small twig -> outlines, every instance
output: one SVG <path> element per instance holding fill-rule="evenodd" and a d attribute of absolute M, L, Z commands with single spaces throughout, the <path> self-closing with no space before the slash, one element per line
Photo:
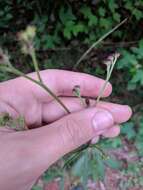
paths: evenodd
<path fill-rule="evenodd" d="M 119 54 L 117 53 L 114 54 L 116 55 L 110 56 L 110 60 L 109 60 L 106 62 L 105 63 L 107 67 L 107 74 L 106 79 L 104 84 L 101 88 L 99 92 L 99 94 L 97 98 L 95 106 L 97 105 L 101 98 L 102 97 L 107 85 L 112 73 L 114 67 L 117 60 L 119 56 Z"/>
<path fill-rule="evenodd" d="M 74 66 L 73 69 L 76 69 L 79 65 L 81 61 L 85 58 L 90 51 L 102 41 L 117 29 L 123 24 L 127 21 L 127 18 L 125 19 L 121 22 L 108 32 L 105 34 L 94 43 L 92 45 L 80 58 Z"/>
<path fill-rule="evenodd" d="M 105 160 L 109 158 L 108 154 L 107 156 L 106 154 L 99 145 L 94 144 L 90 144 L 89 147 L 94 148 L 96 148 L 100 153 L 103 159 Z"/>
<path fill-rule="evenodd" d="M 76 152 L 69 157 L 70 158 L 66 160 L 63 166 L 63 168 L 64 168 L 71 164 L 72 162 L 73 161 L 79 157 L 82 152 L 83 151 L 80 151 Z"/>
<path fill-rule="evenodd" d="M 10 67 L 4 66 L 0 66 L 0 68 L 1 68 L 6 71 L 17 75 L 20 76 L 21 76 L 35 83 L 41 87 L 45 90 L 59 103 L 64 109 L 67 113 L 71 113 L 70 112 L 69 110 L 59 98 L 60 97 L 58 97 L 45 85 L 39 81 L 36 80 L 30 77 L 17 69 L 12 66 Z"/>
<path fill-rule="evenodd" d="M 33 47 L 31 52 L 30 55 L 32 59 L 35 70 L 37 74 L 37 76 L 40 82 L 43 83 L 42 78 L 41 78 L 38 64 L 36 57 L 35 51 Z"/>
<path fill-rule="evenodd" d="M 64 105 L 64 104 L 54 92 L 47 87 L 42 80 L 42 77 L 41 79 L 38 63 L 36 57 L 35 51 L 33 43 L 33 40 L 35 36 L 36 28 L 31 26 L 28 26 L 26 30 L 19 33 L 19 39 L 21 43 L 22 47 L 22 51 L 23 53 L 31 56 L 35 70 L 37 74 L 38 80 L 36 80 L 32 78 L 20 71 L 14 67 L 12 65 L 9 59 L 9 58 L 8 54 L 4 53 L 1 48 L 0 51 L 0 67 L 4 70 L 8 72 L 10 72 L 19 76 L 21 76 L 37 84 L 45 90 L 62 106 L 67 113 L 70 113 L 69 109 Z"/>
<path fill-rule="evenodd" d="M 71 152 L 70 154 L 73 154 L 70 156 L 69 157 L 66 161 L 64 165 L 64 168 L 69 165 L 76 159 L 80 156 L 80 154 L 89 148 L 96 148 L 100 153 L 103 159 L 105 160 L 109 158 L 108 154 L 107 156 L 106 154 L 100 147 L 99 145 L 95 145 L 90 143 L 89 141 L 88 143 L 83 145 L 77 149 Z"/>

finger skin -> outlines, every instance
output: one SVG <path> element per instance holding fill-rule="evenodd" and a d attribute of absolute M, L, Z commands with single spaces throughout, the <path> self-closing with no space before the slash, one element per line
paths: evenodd
<path fill-rule="evenodd" d="M 120 133 L 120 126 L 118 125 L 114 125 L 114 126 L 107 130 L 105 130 L 105 133 L 104 131 L 102 135 L 107 138 L 113 138 L 119 135 Z"/>
<path fill-rule="evenodd" d="M 99 108 L 100 108 L 110 111 L 114 117 L 115 121 L 120 124 L 120 123 L 125 122 L 129 120 L 132 114 L 132 109 L 127 105 L 123 105 L 111 103 L 105 102 L 99 102 L 97 106 Z"/>
<path fill-rule="evenodd" d="M 54 92 L 58 95 L 72 95 L 72 91 L 75 86 L 78 85 L 80 86 L 81 94 L 85 96 L 89 96 L 89 95 L 93 97 L 97 96 L 99 93 L 100 88 L 101 88 L 105 81 L 94 76 L 89 75 L 87 74 L 68 71 L 60 70 L 54 70 L 50 69 L 52 70 L 45 70 L 40 72 L 41 76 L 45 84 L 46 85 Z M 10 91 L 12 96 L 15 92 L 14 96 L 16 96 L 20 93 L 24 93 L 26 91 L 30 96 L 31 92 L 38 100 L 43 101 L 49 101 L 49 97 L 50 99 L 54 99 L 48 96 L 47 97 L 47 92 L 42 89 L 37 85 L 36 85 L 32 82 L 22 77 L 18 77 L 18 78 L 3 82 L 0 85 L 1 96 L 5 94 L 5 90 L 2 89 L 6 89 L 8 94 L 6 94 L 7 100 L 9 99 L 8 96 Z M 104 92 L 103 96 L 106 97 L 110 95 L 112 91 L 112 87 L 110 83 L 108 83 L 107 87 Z M 29 76 L 36 79 L 36 73 L 31 73 L 33 74 L 29 74 Z"/>
<path fill-rule="evenodd" d="M 121 123 L 126 121 L 131 117 L 132 113 L 132 111 L 130 107 L 126 105 L 114 104 L 115 103 L 101 102 L 99 104 L 98 102 L 97 108 L 99 108 L 107 110 L 112 113 L 113 117 L 114 116 L 116 124 L 117 123 Z M 57 105 L 56 101 L 53 101 L 48 104 L 46 104 L 46 103 L 42 105 L 42 120 L 47 123 L 49 123 L 59 119 L 68 114 L 62 109 L 61 109 L 60 105 Z M 75 112 L 80 111 L 84 109 L 85 109 L 78 98 L 61 98 L 62 102 L 68 107 L 71 112 Z M 95 103 L 95 101 L 90 101 L 91 106 L 94 107 Z"/>
<path fill-rule="evenodd" d="M 102 87 L 105 81 L 104 80 L 94 76 L 88 74 L 75 72 L 69 71 L 55 70 L 56 86 L 60 95 L 72 95 L 72 90 L 75 86 L 76 85 L 80 86 L 80 90 L 82 95 L 86 96 L 90 95 L 94 97 L 98 95 L 101 87 Z M 110 95 L 112 91 L 112 87 L 110 83 L 108 83 L 103 95 L 105 97 Z"/>
<path fill-rule="evenodd" d="M 26 189 L 30 189 L 35 182 L 38 177 L 52 164 L 64 155 L 69 152 L 80 146 L 95 137 L 106 133 L 107 134 L 113 137 L 113 130 L 115 136 L 115 130 L 112 129 L 113 123 L 112 119 L 109 120 L 105 119 L 106 122 L 103 122 L 104 117 L 111 113 L 106 110 L 99 108 L 92 108 L 94 107 L 70 114 L 55 122 L 47 126 L 27 131 L 22 131 L 14 133 L 10 132 L 3 131 L 3 133 L 0 137 L 1 137 L 0 145 L 1 151 L 0 163 L 1 161 L 0 171 L 2 172 L 2 176 L 0 179 L 0 187 L 4 187 L 6 190 L 15 189 L 25 190 Z M 99 110 L 106 114 L 102 118 L 102 123 L 100 120 L 100 126 L 97 116 Z M 95 117 L 98 124 L 98 131 L 93 126 L 93 120 Z M 10 185 L 5 182 L 5 175 L 9 179 Z M 106 128 L 102 130 L 104 124 Z M 106 130 L 110 130 L 110 134 Z M 9 160 L 13 160 L 13 162 L 9 162 Z M 12 152 L 12 154 L 8 153 Z"/>
<path fill-rule="evenodd" d="M 106 137 L 108 136 L 112 137 L 116 136 L 119 132 L 119 127 L 115 125 L 114 127 L 115 120 L 109 122 L 105 120 L 107 122 L 103 122 L 103 118 L 102 116 L 102 121 L 98 126 L 98 130 L 95 131 L 95 129 L 93 126 L 93 118 L 95 118 L 96 114 L 100 112 L 106 113 L 105 114 L 105 116 L 112 113 L 100 108 L 96 108 L 92 107 L 78 112 L 75 112 L 66 116 L 61 119 L 57 120 L 57 121 L 46 126 L 29 131 L 26 132 L 26 139 L 30 142 L 31 149 L 35 152 L 33 153 L 32 153 L 35 159 L 36 160 L 40 161 L 41 165 L 41 169 L 49 166 L 56 161 L 61 157 L 71 151 L 92 139 L 97 136 L 102 135 Z M 33 145 L 32 141 L 36 142 Z M 105 125 L 105 127 L 103 130 L 103 125 Z M 112 114 L 113 118 L 115 117 Z M 98 121 L 98 118 L 95 119 Z M 108 128 L 109 132 L 107 130 Z"/>
<path fill-rule="evenodd" d="M 106 138 L 114 138 L 120 134 L 120 126 L 118 125 L 114 125 L 114 126 L 110 128 L 107 130 L 103 131 L 102 136 Z M 96 144 L 100 139 L 100 138 L 101 137 L 98 136 L 94 137 L 91 141 L 92 144 Z"/>
<path fill-rule="evenodd" d="M 64 117 L 58 121 L 53 123 L 48 126 L 26 131 L 14 132 L 15 133 L 9 132 L 8 133 L 4 132 L 1 136 L 0 146 L 1 152 L 0 163 L 1 161 L 0 170 L 0 174 L 2 174 L 0 181 L 0 187 L 6 190 L 16 189 L 23 190 L 27 190 L 31 188 L 34 184 L 36 180 L 47 168 L 61 157 L 67 153 L 87 142 L 97 134 L 100 135 L 100 128 L 104 126 L 106 129 L 113 125 L 113 118 L 108 111 L 102 111 L 102 118 L 97 117 L 98 113 L 99 114 L 96 108 L 90 108 L 80 112 L 74 113 Z M 7 179 L 9 179 L 9 183 L 5 183 Z M 96 117 L 96 126 L 94 120 Z M 101 117 L 101 110 L 100 115 Z"/>
<path fill-rule="evenodd" d="M 31 142 L 31 149 L 35 151 L 33 156 L 36 159 L 37 156 L 41 158 L 37 158 L 38 159 L 42 159 L 41 163 L 45 163 L 45 160 L 49 159 L 47 160 L 50 165 L 53 163 L 62 156 L 73 150 L 78 147 L 92 139 L 92 138 L 98 134 L 99 135 L 102 133 L 100 127 L 103 127 L 98 125 L 98 129 L 95 130 L 93 126 L 93 119 L 97 114 L 98 110 L 95 108 L 90 108 L 88 109 L 80 111 L 82 112 L 73 113 L 64 117 L 61 119 L 49 125 L 29 131 L 25 133 L 27 141 Z M 109 123 L 106 119 L 106 123 L 104 123 L 105 127 L 105 128 L 109 128 L 113 125 L 113 121 L 110 119 Z M 107 113 L 106 109 L 104 112 L 106 117 Z M 99 122 L 102 123 L 103 126 L 103 122 Z M 32 143 L 32 141 L 34 142 L 36 143 Z"/>
<path fill-rule="evenodd" d="M 7 81 L 0 83 L 0 101 L 5 102 L 12 108 L 9 111 L 13 109 L 16 112 L 20 115 L 24 117 L 27 125 L 36 127 L 42 125 L 42 105 L 46 103 L 48 103 L 53 100 L 53 96 L 52 98 L 46 91 L 36 84 L 22 77 L 18 77 L 18 78 Z M 86 74 L 67 71 L 59 70 L 45 70 L 40 72 L 40 73 L 45 85 L 46 85 L 57 95 L 72 95 L 72 91 L 75 85 L 80 85 L 82 95 L 87 95 L 95 97 L 99 94 L 99 90 L 104 83 L 105 81 L 96 77 Z M 106 89 L 104 92 L 103 96 L 107 96 L 111 93 L 112 89 L 112 87 L 110 83 L 109 82 Z M 37 74 L 33 73 L 28 75 L 31 77 L 37 79 L 36 75 Z M 10 113 L 10 115 L 14 115 L 14 111 L 13 113 Z M 59 108 L 63 109 L 61 106 Z M 57 101 L 56 104 L 58 105 Z"/>
<path fill-rule="evenodd" d="M 0 187 L 6 190 L 15 189 L 23 190 L 31 188 L 35 181 L 50 165 L 67 153 L 71 151 L 92 139 L 93 137 L 104 134 L 112 136 L 116 134 L 114 130 L 110 131 L 111 127 L 114 123 L 126 121 L 131 115 L 128 109 L 114 109 L 113 105 L 111 110 L 109 104 L 105 105 L 101 103 L 98 108 L 93 107 L 83 110 L 74 106 L 73 107 L 73 113 L 60 119 L 66 113 L 61 112 L 54 108 L 53 110 L 58 112 L 54 123 L 52 123 L 44 127 L 26 131 L 14 132 L 5 130 L 1 130 L 2 135 L 0 135 L 1 139 L 0 144 L 1 153 L 0 162 L 0 173 L 2 173 L 0 180 Z M 1 107 L 1 110 L 8 110 L 8 112 L 13 112 L 14 116 L 21 113 L 29 124 L 41 123 L 41 115 L 48 113 L 48 108 L 42 109 L 44 104 L 52 101 L 52 98 L 48 96 L 43 90 L 29 81 L 22 78 L 11 80 L 0 84 L 0 98 L 3 106 L 6 101 L 8 107 Z M 74 85 L 81 85 L 81 94 L 87 96 L 89 95 L 95 97 L 99 92 L 100 87 L 103 85 L 104 81 L 93 76 L 71 72 L 54 70 L 50 70 L 48 71 L 42 71 L 42 77 L 45 83 L 58 95 L 71 95 Z M 105 91 L 104 96 L 108 96 L 112 90 L 110 83 Z M 101 121 L 97 116 L 98 112 L 104 112 L 105 118 L 103 116 Z M 124 112 L 124 116 L 122 118 L 118 118 L 117 114 L 120 114 Z M 106 115 L 111 115 L 112 119 L 108 120 Z M 29 76 L 35 77 L 35 73 Z M 44 115 L 45 121 L 48 115 Z M 95 122 L 92 121 L 96 116 Z M 78 109 L 82 110 L 78 112 L 77 108 Z M 9 184 L 5 179 L 9 181 Z M 105 127 L 104 130 L 101 128 Z"/>
<path fill-rule="evenodd" d="M 15 118 L 19 116 L 19 115 L 16 110 L 9 105 L 7 103 L 0 100 L 0 114 L 10 113 L 8 114 L 13 118 Z"/>
<path fill-rule="evenodd" d="M 33 157 L 32 155 L 33 151 L 33 149 L 28 149 L 31 148 L 28 140 L 24 134 L 23 136 L 23 132 L 17 132 L 6 129 L 4 130 L 5 129 L 1 130 L 0 131 L 0 148 L 1 152 L 0 161 L 0 189 L 5 190 L 17 190 L 15 189 L 22 190 L 30 190 L 36 181 L 39 176 L 40 172 L 37 167 Z"/>

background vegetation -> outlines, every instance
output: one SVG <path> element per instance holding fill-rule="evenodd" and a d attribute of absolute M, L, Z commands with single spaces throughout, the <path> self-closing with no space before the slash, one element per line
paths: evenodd
<path fill-rule="evenodd" d="M 96 160 L 88 157 L 90 161 L 86 167 L 81 164 L 86 157 L 86 152 L 75 162 L 72 168 L 69 168 L 70 174 L 77 177 L 73 180 L 71 176 L 69 181 L 76 185 L 81 184 L 85 187 L 84 182 L 88 179 L 93 180 L 97 186 L 97 181 L 102 180 L 105 186 L 109 186 L 106 173 L 108 173 L 107 165 L 113 168 L 112 173 L 117 169 L 120 180 L 115 188 L 120 190 L 136 188 L 143 189 L 143 183 L 141 166 L 143 165 L 143 87 L 143 0 L 121 0 L 117 1 L 113 0 L 61 0 L 57 1 L 47 0 L 24 0 L 0 0 L 0 45 L 8 50 L 15 65 L 27 73 L 33 71 L 33 67 L 28 58 L 21 54 L 17 40 L 17 33 L 28 25 L 35 25 L 37 28 L 37 35 L 35 40 L 35 44 L 41 69 L 55 68 L 72 70 L 76 62 L 85 50 L 93 43 L 104 34 L 125 18 L 128 18 L 128 21 L 93 50 L 79 66 L 76 70 L 98 76 L 104 77 L 104 66 L 101 61 L 111 53 L 117 51 L 121 53 L 121 57 L 117 63 L 111 79 L 113 86 L 113 93 L 110 99 L 113 102 L 128 104 L 134 109 L 134 117 L 122 127 L 121 135 L 115 139 L 111 140 L 104 140 L 100 143 L 103 149 L 111 153 L 112 158 L 107 161 L 103 164 L 100 157 Z M 49 181 L 57 176 L 63 178 L 63 172 L 59 165 L 56 165 L 43 176 L 44 181 Z M 6 80 L 12 77 L 10 74 L 0 72 L 0 81 Z M 42 188 L 35 185 L 35 189 Z M 95 150 L 94 155 L 98 154 Z M 103 172 L 105 175 L 103 179 Z M 113 187 L 108 189 L 114 189 Z"/>

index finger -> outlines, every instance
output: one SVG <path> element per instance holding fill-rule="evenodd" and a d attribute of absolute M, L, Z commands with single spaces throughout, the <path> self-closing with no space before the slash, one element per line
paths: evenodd
<path fill-rule="evenodd" d="M 97 97 L 101 88 L 104 84 L 105 82 L 104 80 L 94 76 L 88 74 L 76 72 L 62 70 L 58 70 L 50 69 L 51 70 L 46 70 L 40 71 L 40 74 L 43 81 L 45 85 L 49 88 L 58 96 L 69 96 L 73 95 L 73 90 L 76 85 L 80 86 L 80 91 L 82 96 L 84 96 Z M 1 89 L 4 87 L 4 89 L 7 89 L 8 92 L 11 92 L 11 96 L 16 96 L 20 95 L 22 97 L 23 95 L 26 99 L 25 95 L 34 95 L 39 101 L 44 102 L 48 102 L 54 98 L 48 96 L 47 92 L 38 85 L 22 77 L 18 77 L 18 78 L 7 81 L 1 83 Z M 112 91 L 112 87 L 110 83 L 108 83 L 104 91 L 103 96 L 104 97 L 106 97 L 110 95 Z M 36 73 L 32 73 L 28 75 L 37 80 L 37 76 Z M 5 90 L 0 90 L 2 94 L 3 91 L 5 98 Z"/>
<path fill-rule="evenodd" d="M 45 84 L 54 92 L 59 96 L 71 96 L 73 93 L 73 89 L 76 85 L 80 86 L 80 91 L 83 96 L 86 96 L 97 97 L 101 88 L 105 82 L 105 80 L 99 78 L 91 75 L 82 73 L 69 71 L 61 70 L 54 70 L 50 69 L 52 70 L 45 70 L 40 72 L 42 78 Z M 35 95 L 37 95 L 43 99 L 46 94 L 37 86 L 37 88 L 35 85 L 34 89 Z M 103 97 L 106 97 L 110 95 L 112 91 L 112 87 L 110 83 L 108 83 L 103 94 Z M 35 73 L 31 75 L 35 77 Z"/>

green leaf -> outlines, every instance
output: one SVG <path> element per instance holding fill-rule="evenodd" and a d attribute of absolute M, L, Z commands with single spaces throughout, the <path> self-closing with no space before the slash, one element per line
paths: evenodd
<path fill-rule="evenodd" d="M 77 36 L 79 33 L 87 31 L 86 30 L 85 25 L 83 23 L 79 23 L 75 25 L 72 30 L 74 36 Z"/>
<path fill-rule="evenodd" d="M 125 68 L 131 69 L 130 68 L 132 67 L 130 66 L 134 66 L 138 65 L 138 61 L 136 56 L 133 54 L 129 52 L 131 51 L 123 50 L 121 52 L 122 57 L 117 63 L 117 67 L 118 69 Z"/>
<path fill-rule="evenodd" d="M 114 158 L 110 158 L 106 160 L 105 159 L 105 163 L 110 167 L 113 169 L 119 169 L 121 166 L 121 162 L 118 160 Z"/>
<path fill-rule="evenodd" d="M 143 84 L 143 70 L 137 70 L 135 75 L 133 77 L 131 81 L 133 83 L 141 82 L 140 83 L 142 86 Z"/>
<path fill-rule="evenodd" d="M 138 47 L 132 47 L 131 49 L 133 53 L 135 53 L 138 59 L 143 59 L 143 40 L 142 38 L 139 42 Z"/>
<path fill-rule="evenodd" d="M 82 176 L 82 182 L 84 187 L 86 187 L 88 179 L 89 171 L 89 165 L 90 163 L 88 150 L 86 150 L 84 154 L 84 161 L 83 166 L 84 168 Z"/>
<path fill-rule="evenodd" d="M 69 7 L 66 9 L 62 6 L 59 12 L 59 17 L 63 25 L 66 25 L 67 23 L 67 22 L 76 20 L 76 18 L 72 11 L 71 7 Z"/>
<path fill-rule="evenodd" d="M 97 162 L 96 169 L 97 170 L 99 179 L 103 179 L 103 178 L 105 174 L 105 167 L 104 162 L 99 152 L 95 150 L 95 154 L 94 158 L 96 161 Z"/>
<path fill-rule="evenodd" d="M 102 7 L 99 7 L 98 12 L 101 17 L 104 17 L 106 13 L 106 9 Z"/>
<path fill-rule="evenodd" d="M 42 42 L 43 40 L 44 45 L 44 49 L 50 48 L 54 48 L 55 46 L 54 40 L 53 36 L 48 34 L 49 35 L 43 35 Z"/>
<path fill-rule="evenodd" d="M 84 169 L 83 165 L 84 166 L 85 157 L 84 153 L 75 163 L 72 168 L 72 174 L 75 176 L 82 176 L 82 174 Z"/>
<path fill-rule="evenodd" d="M 113 19 L 118 22 L 122 21 L 121 20 L 121 15 L 118 13 L 114 13 L 113 15 Z"/>
<path fill-rule="evenodd" d="M 98 21 L 97 17 L 95 15 L 91 15 L 88 23 L 88 26 L 96 26 Z"/>
<path fill-rule="evenodd" d="M 98 21 L 97 17 L 93 14 L 90 7 L 84 6 L 80 9 L 80 11 L 84 16 L 84 18 L 88 19 L 88 25 L 90 26 L 97 25 L 97 21 Z"/>
<path fill-rule="evenodd" d="M 115 11 L 118 7 L 118 3 L 114 0 L 108 0 L 108 5 L 111 12 L 115 12 Z"/>
<path fill-rule="evenodd" d="M 73 27 L 74 29 L 75 25 L 74 21 L 69 21 L 66 23 L 63 33 L 65 38 L 66 36 L 67 39 L 71 39 L 72 35 Z"/>
<path fill-rule="evenodd" d="M 122 125 L 121 129 L 121 133 L 125 135 L 126 135 L 126 136 L 129 140 L 135 137 L 136 135 L 136 133 L 134 129 L 134 123 L 132 122 L 128 122 L 126 123 L 123 125 Z"/>
<path fill-rule="evenodd" d="M 143 12 L 135 8 L 132 10 L 132 13 L 138 21 L 139 20 L 142 18 L 143 18 Z"/>
<path fill-rule="evenodd" d="M 111 143 L 111 147 L 116 148 L 121 147 L 122 143 L 121 139 L 119 138 L 121 137 L 116 137 L 115 139 L 111 139 L 109 140 Z"/>
<path fill-rule="evenodd" d="M 99 21 L 100 27 L 105 27 L 103 28 L 108 29 L 112 27 L 112 21 L 109 17 L 108 19 L 106 18 L 100 18 Z"/>
<path fill-rule="evenodd" d="M 91 11 L 90 7 L 86 6 L 83 6 L 80 10 L 80 11 L 84 16 L 86 18 L 90 19 L 90 15 L 91 17 L 93 15 Z"/>
<path fill-rule="evenodd" d="M 137 150 L 138 148 L 138 152 L 140 156 L 143 156 L 143 142 L 137 142 L 135 143 Z"/>
<path fill-rule="evenodd" d="M 130 2 L 132 1 L 127 1 L 125 5 L 125 8 L 132 11 L 134 8 L 132 3 Z"/>

